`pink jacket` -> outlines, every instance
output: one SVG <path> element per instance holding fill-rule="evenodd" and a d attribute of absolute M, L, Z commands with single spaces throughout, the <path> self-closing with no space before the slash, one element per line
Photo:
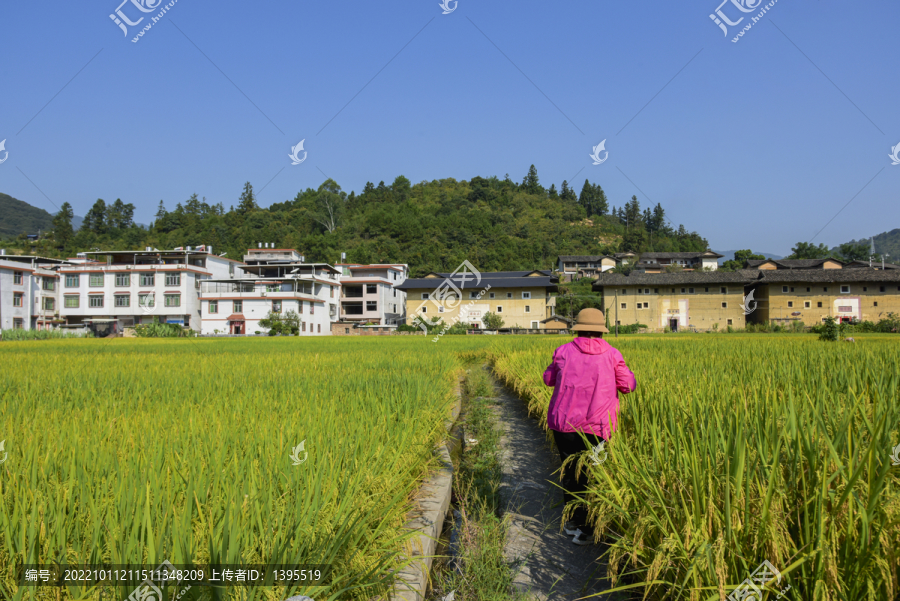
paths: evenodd
<path fill-rule="evenodd" d="M 544 384 L 554 387 L 548 411 L 548 425 L 550 429 L 561 432 L 571 432 L 580 431 L 597 435 L 607 440 L 611 432 L 616 430 L 619 401 L 617 391 L 628 394 L 636 389 L 636 378 L 626 365 L 620 352 L 603 339 L 577 337 L 572 342 L 562 345 L 554 351 L 552 363 L 543 374 Z"/>

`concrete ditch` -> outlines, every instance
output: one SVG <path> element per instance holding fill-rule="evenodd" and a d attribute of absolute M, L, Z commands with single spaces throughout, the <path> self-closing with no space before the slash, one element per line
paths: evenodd
<path fill-rule="evenodd" d="M 409 556 L 401 556 L 402 560 L 411 560 L 408 566 L 398 573 L 398 580 L 389 596 L 390 601 L 424 601 L 426 593 L 435 551 L 451 501 L 454 470 L 449 443 L 445 442 L 435 451 L 440 463 L 440 468 L 433 473 L 418 490 L 415 499 L 415 508 L 405 527 L 419 532 L 410 541 L 411 552 Z M 462 405 L 462 392 L 463 380 L 457 384 L 456 401 L 449 418 L 445 423 L 446 431 L 450 432 L 458 419 Z"/>

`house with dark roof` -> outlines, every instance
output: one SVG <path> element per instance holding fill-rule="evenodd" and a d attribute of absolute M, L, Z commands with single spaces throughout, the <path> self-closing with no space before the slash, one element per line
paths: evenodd
<path fill-rule="evenodd" d="M 449 325 L 462 322 L 472 329 L 483 329 L 485 325 L 483 320 L 487 311 L 499 315 L 504 321 L 504 327 L 540 329 L 540 321 L 552 315 L 551 293 L 558 291 L 558 278 L 550 271 L 543 270 L 498 272 L 479 272 L 462 268 L 452 273 L 429 273 L 424 278 L 407 279 L 395 289 L 407 292 L 406 323 L 412 325 L 414 321 L 424 320 L 428 322 L 442 321 Z"/>
<path fill-rule="evenodd" d="M 747 260 L 747 269 L 774 270 L 797 269 L 841 269 L 845 266 L 844 262 L 831 258 L 825 258 L 821 259 L 783 259 Z"/>
<path fill-rule="evenodd" d="M 787 323 L 799 321 L 808 326 L 820 323 L 830 316 L 844 322 L 859 320 L 877 322 L 892 312 L 900 314 L 900 270 L 860 268 L 818 268 L 747 269 L 734 272 L 704 272 L 604 274 L 593 285 L 593 290 L 603 295 L 603 310 L 609 311 L 610 322 L 622 325 L 643 323 L 656 332 L 667 327 L 673 330 L 693 329 L 706 330 L 744 326 L 748 323 Z"/>
<path fill-rule="evenodd" d="M 620 263 L 622 259 L 612 255 L 565 255 L 558 257 L 557 264 L 557 270 L 569 280 L 573 277 L 592 277 L 597 274 L 610 270 Z"/>
<path fill-rule="evenodd" d="M 718 259 L 725 256 L 708 250 L 701 252 L 649 252 L 641 253 L 634 267 L 636 271 L 647 273 L 661 273 L 671 266 L 676 266 L 688 270 L 706 269 L 713 270 L 718 270 Z"/>

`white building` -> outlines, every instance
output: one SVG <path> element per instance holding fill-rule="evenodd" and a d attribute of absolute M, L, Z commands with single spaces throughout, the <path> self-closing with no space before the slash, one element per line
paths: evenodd
<path fill-rule="evenodd" d="M 60 266 L 57 273 L 59 277 L 60 316 L 72 325 L 92 320 L 116 319 L 121 327 L 150 323 L 155 319 L 161 322 L 178 324 L 197 330 L 201 329 L 200 282 L 209 279 L 231 277 L 243 263 L 214 255 L 211 248 L 200 247 L 194 249 L 187 248 L 165 251 L 148 248 L 142 251 L 110 251 L 83 253 L 84 261 Z"/>
<path fill-rule="evenodd" d="M 306 263 L 298 252 L 292 249 L 259 248 L 249 250 L 238 273 L 229 278 L 215 278 L 201 282 L 201 306 L 202 334 L 249 334 L 264 333 L 268 330 L 258 324 L 272 311 L 284 315 L 292 310 L 300 317 L 300 335 L 331 335 L 331 324 L 338 320 L 338 303 L 340 296 L 340 272 L 330 265 L 323 263 Z"/>
<path fill-rule="evenodd" d="M 65 264 L 63 260 L 34 256 L 6 255 L 4 250 L 0 255 L 0 329 L 49 329 L 63 322 L 59 315 L 59 288 L 58 277 L 54 270 L 58 265 Z"/>
<path fill-rule="evenodd" d="M 398 325 L 405 322 L 406 310 L 406 291 L 395 288 L 407 280 L 409 273 L 408 264 L 380 264 L 368 265 L 348 263 L 336 265 L 341 269 L 341 280 L 340 317 L 342 322 L 357 322 L 362 323 L 371 322 L 378 325 Z"/>

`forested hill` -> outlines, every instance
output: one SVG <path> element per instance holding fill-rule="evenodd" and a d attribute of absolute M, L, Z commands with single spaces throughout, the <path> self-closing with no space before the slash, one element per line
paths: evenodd
<path fill-rule="evenodd" d="M 226 210 L 222 203 L 212 204 L 195 196 L 168 208 L 161 200 L 154 222 L 146 229 L 131 222 L 132 206 L 117 200 L 117 211 L 99 200 L 86 216 L 83 228 L 71 235 L 62 223 L 58 229 L 64 234 L 41 242 L 41 252 L 57 256 L 91 248 L 139 248 L 148 246 L 165 249 L 181 246 L 212 245 L 216 253 L 240 259 L 247 249 L 265 241 L 279 248 L 296 248 L 310 261 L 338 262 L 343 251 L 351 262 L 397 262 L 410 264 L 414 276 L 433 271 L 450 271 L 466 259 L 482 271 L 551 268 L 560 254 L 601 254 L 625 250 L 696 251 L 708 249 L 707 241 L 698 234 L 670 224 L 662 206 L 642 209 L 635 197 L 622 203 L 620 208 L 611 207 L 601 186 L 585 181 L 578 193 L 567 185 L 543 187 L 533 166 L 521 184 L 507 179 L 473 177 L 469 182 L 446 179 L 412 185 L 406 177 L 399 176 L 389 185 L 368 183 L 360 194 L 344 192 L 332 179 L 296 195 L 294 199 L 260 208 L 251 184 L 246 184 L 235 205 Z M 63 207 L 61 214 L 71 214 L 71 207 Z"/>
<path fill-rule="evenodd" d="M 25 202 L 12 197 L 6 194 L 0 193 L 0 235 L 12 236 L 24 233 L 31 234 L 37 234 L 39 230 L 46 230 L 50 228 L 52 218 L 51 214 L 44 210 L 30 205 Z"/>

